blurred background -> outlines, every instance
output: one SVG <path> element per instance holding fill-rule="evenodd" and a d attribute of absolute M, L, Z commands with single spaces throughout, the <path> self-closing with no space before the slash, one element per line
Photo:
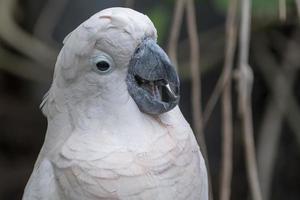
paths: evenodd
<path fill-rule="evenodd" d="M 300 94 L 300 78 L 299 74 L 300 62 L 300 0 L 252 0 L 251 16 L 247 15 L 247 0 L 160 0 L 128 1 L 114 0 L 0 0 L 0 178 L 0 200 L 21 200 L 24 187 L 32 171 L 34 163 L 44 140 L 47 122 L 39 109 L 39 105 L 51 82 L 55 61 L 64 37 L 81 23 L 93 14 L 105 8 L 119 6 L 131 7 L 148 15 L 158 30 L 158 42 L 169 54 L 178 69 L 181 80 L 181 110 L 194 129 L 202 149 L 208 161 L 213 199 L 247 199 L 300 200 L 300 110 L 299 106 Z"/>

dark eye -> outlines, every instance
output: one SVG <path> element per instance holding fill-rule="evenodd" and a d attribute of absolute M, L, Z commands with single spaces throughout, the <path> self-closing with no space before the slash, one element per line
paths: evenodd
<path fill-rule="evenodd" d="M 108 71 L 110 68 L 110 64 L 108 62 L 104 61 L 100 61 L 96 63 L 96 66 L 99 71 L 104 72 Z"/>

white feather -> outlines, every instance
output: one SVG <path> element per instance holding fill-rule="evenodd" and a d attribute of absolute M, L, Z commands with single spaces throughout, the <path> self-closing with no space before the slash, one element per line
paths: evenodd
<path fill-rule="evenodd" d="M 125 81 L 128 63 L 138 44 L 146 37 L 151 37 L 156 40 L 157 35 L 154 26 L 148 17 L 131 9 L 123 8 L 111 8 L 99 12 L 83 23 L 65 38 L 64 45 L 57 59 L 53 82 L 41 106 L 48 119 L 48 126 L 45 141 L 23 196 L 23 200 L 81 200 L 112 199 L 133 200 L 137 199 L 148 200 L 208 200 L 208 190 L 207 177 L 205 165 L 192 131 L 182 115 L 178 107 L 156 118 L 142 113 L 128 93 Z M 112 72 L 100 78 L 92 69 L 90 60 L 92 55 L 105 54 L 111 56 L 115 64 Z"/>

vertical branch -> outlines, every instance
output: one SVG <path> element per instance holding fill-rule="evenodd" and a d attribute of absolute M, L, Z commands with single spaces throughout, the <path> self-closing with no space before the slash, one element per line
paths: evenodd
<path fill-rule="evenodd" d="M 264 115 L 263 122 L 261 129 L 259 133 L 260 135 L 258 147 L 258 164 L 259 174 L 263 198 L 267 200 L 270 196 L 270 192 L 272 180 L 272 175 L 274 171 L 275 161 L 277 154 L 279 143 L 280 133 L 282 129 L 282 124 L 283 116 L 277 104 L 272 100 L 270 100 L 267 107 L 266 111 Z"/>
<path fill-rule="evenodd" d="M 251 14 L 251 0 L 242 0 L 241 3 L 241 20 L 240 25 L 240 42 L 239 62 L 240 66 L 239 64 L 240 71 L 241 70 L 248 67 L 248 63 L 250 43 L 250 38 Z"/>
<path fill-rule="evenodd" d="M 286 102 L 282 103 L 277 102 L 276 97 L 274 93 L 268 101 L 263 118 L 259 133 L 257 152 L 258 168 L 259 177 L 261 186 L 262 195 L 263 199 L 268 200 L 270 196 L 270 192 L 275 161 L 277 154 L 279 142 L 280 135 L 282 128 L 282 121 L 284 118 L 283 113 L 285 108 Z M 259 68 L 265 76 L 267 83 L 271 83 L 272 87 L 276 88 L 275 90 L 280 92 L 279 98 L 281 102 L 287 99 L 285 95 L 286 89 L 282 90 L 283 81 L 279 78 L 279 74 L 273 73 L 274 69 L 280 68 L 271 55 L 269 51 L 265 40 L 257 40 L 259 41 L 254 43 L 254 48 L 258 50 L 255 52 L 254 57 L 261 65 Z"/>
<path fill-rule="evenodd" d="M 171 28 L 170 37 L 170 39 L 168 45 L 168 53 L 170 57 L 171 60 L 177 69 L 178 66 L 177 55 L 177 47 L 179 35 L 183 17 L 184 9 L 185 4 L 186 0 L 177 0 L 176 3 L 174 10 L 173 20 Z"/>
<path fill-rule="evenodd" d="M 287 14 L 286 11 L 286 0 L 279 0 L 278 5 L 279 3 L 278 7 L 279 15 L 279 19 L 282 21 L 286 21 Z"/>
<path fill-rule="evenodd" d="M 248 177 L 252 198 L 256 200 L 262 200 L 261 190 L 258 177 L 256 156 L 255 153 L 255 148 L 253 134 L 253 123 L 252 119 L 251 98 L 252 89 L 253 81 L 253 74 L 252 70 L 249 65 L 248 61 L 249 55 L 250 32 L 251 20 L 251 0 L 241 0 L 241 8 L 240 43 L 239 61 L 238 78 L 238 94 L 239 110 L 242 122 L 242 130 L 244 138 L 246 165 Z"/>
<path fill-rule="evenodd" d="M 34 35 L 47 42 L 51 44 L 56 44 L 56 43 L 53 39 L 52 34 L 54 33 L 55 27 L 57 24 L 62 15 L 65 8 L 68 2 L 68 0 L 48 0 L 36 22 L 33 32 L 34 32 Z"/>
<path fill-rule="evenodd" d="M 298 17 L 300 20 L 300 0 L 295 0 L 296 6 Z"/>
<path fill-rule="evenodd" d="M 259 68 L 264 76 L 267 84 L 272 94 L 272 99 L 270 99 L 263 119 L 259 134 L 258 145 L 258 169 L 262 192 L 263 198 L 268 200 L 271 195 L 271 189 L 274 169 L 280 138 L 284 118 L 286 119 L 288 124 L 294 133 L 300 133 L 299 126 L 299 119 L 300 114 L 298 106 L 293 94 L 292 89 L 297 77 L 297 71 L 299 64 L 299 60 L 297 56 L 292 55 L 299 55 L 299 48 L 295 39 L 298 35 L 300 31 L 296 31 L 292 35 L 290 40 L 280 41 L 288 43 L 284 54 L 282 62 L 278 63 L 269 50 L 267 44 L 266 39 L 263 38 L 254 44 L 254 49 L 257 49 L 254 55 L 254 57 L 260 65 Z M 281 40 L 282 38 L 278 36 L 277 41 Z"/>
<path fill-rule="evenodd" d="M 232 102 L 231 95 L 232 97 L 231 84 L 231 78 L 234 61 L 234 55 L 236 47 L 237 37 L 237 28 L 236 21 L 237 7 L 238 3 L 237 0 L 230 0 L 227 16 L 226 27 L 226 38 L 225 61 L 223 70 L 222 74 L 223 80 L 229 80 L 224 83 L 224 90 L 222 98 L 223 133 L 222 156 L 222 160 L 220 190 L 220 200 L 229 200 L 231 193 L 232 167 L 232 151 L 233 135 L 232 106 Z"/>
<path fill-rule="evenodd" d="M 199 57 L 200 53 L 199 40 L 197 29 L 196 15 L 195 11 L 194 2 L 193 0 L 187 0 L 186 8 L 187 18 L 188 32 L 189 40 L 191 51 L 191 66 L 192 88 L 192 100 L 193 120 L 194 128 L 196 133 L 196 137 L 200 145 L 206 164 L 208 173 L 209 189 L 209 199 L 213 199 L 210 175 L 209 170 L 209 165 L 207 155 L 207 150 L 204 136 L 203 127 L 203 122 L 201 104 L 201 82 L 199 66 L 200 62 Z"/>
<path fill-rule="evenodd" d="M 125 7 L 131 8 L 135 7 L 134 6 L 135 1 L 133 0 L 125 0 L 125 4 L 124 2 Z"/>
<path fill-rule="evenodd" d="M 191 51 L 191 58 L 190 56 L 191 61 L 191 65 L 192 87 L 192 96 L 191 101 L 192 99 L 193 118 L 193 122 L 197 138 L 198 140 L 199 138 L 201 145 L 200 143 L 201 148 L 203 148 L 205 155 L 206 153 L 206 148 L 203 131 L 202 122 L 202 116 L 201 111 L 202 113 L 201 104 L 201 84 L 200 77 L 199 62 L 200 64 L 199 57 L 200 51 L 199 46 L 199 42 L 197 30 L 196 19 L 194 5 L 194 1 L 192 0 L 188 0 L 187 3 L 187 14 L 188 32 Z"/>

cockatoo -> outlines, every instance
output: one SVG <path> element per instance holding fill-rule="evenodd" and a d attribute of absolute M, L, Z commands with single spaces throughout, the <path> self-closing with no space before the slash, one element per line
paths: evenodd
<path fill-rule="evenodd" d="M 176 72 L 165 52 L 159 46 L 156 41 L 157 37 L 156 29 L 150 19 L 145 15 L 128 8 L 110 8 L 99 12 L 80 25 L 64 39 L 64 45 L 58 57 L 54 74 L 53 82 L 41 105 L 42 109 L 48 120 L 48 127 L 44 143 L 24 192 L 23 200 L 98 200 L 102 199 L 125 200 L 208 200 L 208 186 L 207 173 L 204 161 L 192 131 L 177 105 L 179 100 L 179 80 Z"/>

